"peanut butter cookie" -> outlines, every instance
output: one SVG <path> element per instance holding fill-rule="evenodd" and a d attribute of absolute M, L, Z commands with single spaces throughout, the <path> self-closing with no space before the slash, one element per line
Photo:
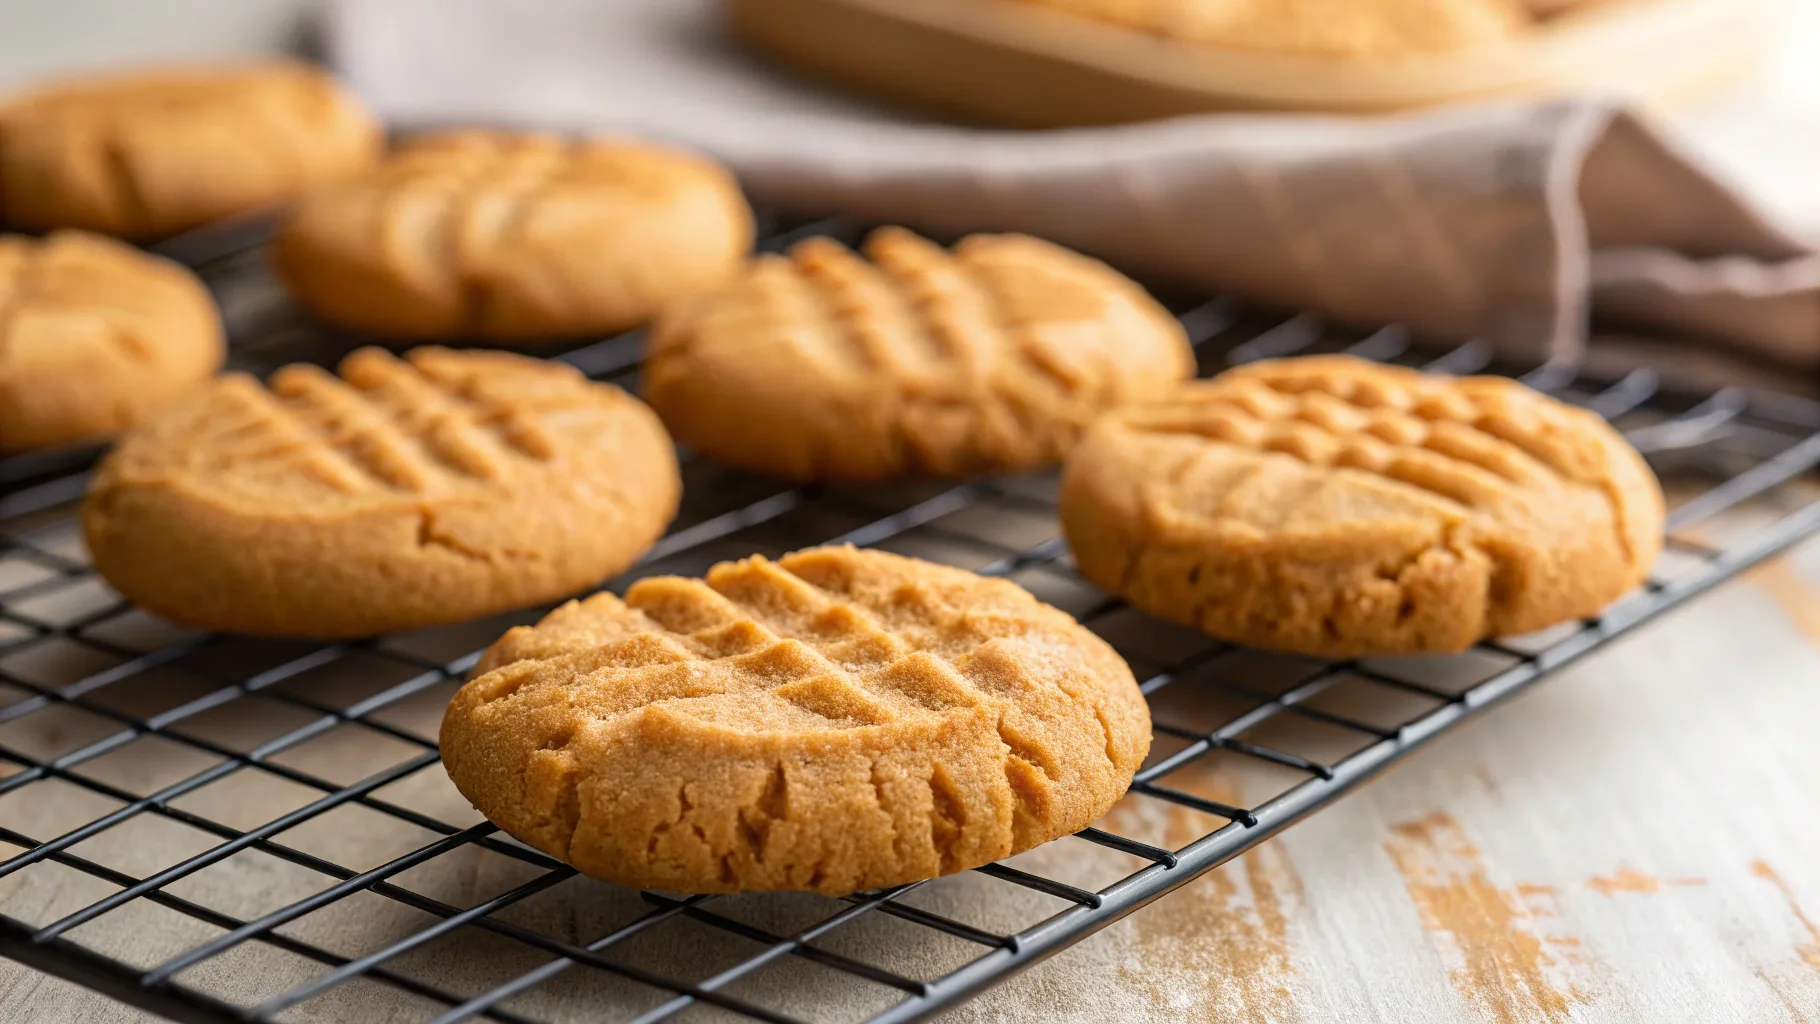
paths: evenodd
<path fill-rule="evenodd" d="M 55 84 L 0 105 L 0 221 L 32 229 L 78 227 L 134 239 L 154 239 L 291 198 L 306 190 L 369 165 L 384 144 L 378 124 L 362 105 L 321 71 L 295 62 L 132 71 Z"/>
<path fill-rule="evenodd" d="M 221 324 L 207 289 L 186 268 L 105 237 L 62 230 L 42 239 L 0 235 L 0 453 L 106 437 L 137 424 L 203 384 L 220 366 L 225 352 Z"/>
<path fill-rule="evenodd" d="M 640 324 L 670 301 L 718 282 L 735 271 L 752 246 L 752 216 L 731 174 L 701 157 L 641 142 L 571 141 L 544 135 L 465 131 L 427 135 L 406 143 L 376 172 L 317 194 L 301 205 L 271 247 L 272 262 L 293 295 L 325 319 L 378 337 L 408 339 L 461 337 L 520 342 L 613 332 Z"/>
<path fill-rule="evenodd" d="M 979 866 L 1088 826 L 1124 793 L 1151 742 L 1148 709 L 1127 666 L 1101 639 L 1011 583 L 895 555 L 844 546 L 716 565 L 703 580 L 666 577 L 640 580 L 622 600 L 607 593 L 562 606 L 536 626 L 513 629 L 489 650 L 447 711 L 440 736 L 444 762 L 459 791 L 506 831 L 596 877 L 627 885 L 678 891 L 809 890 L 838 894 L 908 882 Z"/>
<path fill-rule="evenodd" d="M 946 476 L 1027 469 L 1056 463 L 1096 415 L 1117 404 L 1156 396 L 1193 372 L 1193 353 L 1179 324 L 1141 288 L 1103 264 L 1035 238 L 1009 235 L 972 235 L 948 251 L 901 228 L 874 231 L 861 258 L 831 238 L 810 237 L 785 256 L 762 255 L 735 282 L 678 305 L 655 326 L 644 370 L 644 394 L 679 439 L 721 462 L 792 480 L 876 481 L 901 476 Z"/>
<path fill-rule="evenodd" d="M 312 366 L 290 366 L 273 375 L 269 389 L 250 377 L 233 374 L 124 439 L 99 468 L 84 509 L 83 526 L 96 569 L 113 588 L 154 614 L 194 626 L 257 634 L 329 637 L 356 636 L 457 621 L 558 598 L 625 569 L 658 537 L 676 509 L 680 488 L 674 450 L 654 414 L 617 388 L 588 381 L 571 368 L 507 354 L 425 348 L 400 359 L 374 348 L 351 354 L 336 376 Z"/>
<path fill-rule="evenodd" d="M 1062 481 L 1060 511 L 1065 533 L 1083 575 L 1148 612 L 1233 641 L 1305 654 L 1339 656 L 1461 650 L 1486 637 L 1526 633 L 1597 611 L 1643 581 L 1663 542 L 1664 500 L 1656 479 L 1638 454 L 1602 420 L 1501 377 L 1450 379 L 1335 355 L 1255 363 L 1104 418 L 1070 459 Z"/>

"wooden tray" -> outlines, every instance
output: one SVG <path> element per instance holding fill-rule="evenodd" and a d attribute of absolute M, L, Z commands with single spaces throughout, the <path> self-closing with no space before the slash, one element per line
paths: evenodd
<path fill-rule="evenodd" d="M 1351 113 L 1389 112 L 1467 100 L 1595 92 L 1620 94 L 1650 105 L 1678 105 L 1744 76 L 1764 51 L 1783 0 L 1620 0 L 1558 17 L 1529 40 L 1463 51 L 1379 58 L 1333 58 L 1218 50 L 1164 39 L 1010 0 L 726 0 L 733 30 L 747 45 L 798 71 L 912 106 L 980 123 L 1032 127 L 1110 124 L 1210 111 L 1265 110 Z"/>

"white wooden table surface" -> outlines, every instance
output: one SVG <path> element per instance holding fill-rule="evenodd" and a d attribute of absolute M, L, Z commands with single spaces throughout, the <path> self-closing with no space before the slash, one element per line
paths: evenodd
<path fill-rule="evenodd" d="M 1276 840 L 956 1011 L 955 1020 L 1339 1022 L 1820 1022 L 1820 649 L 1820 544 L 1808 544 L 1452 734 L 1378 781 Z M 60 4 L 0 4 L 0 82 L 117 54 L 242 51 L 274 44 L 289 35 L 300 2 L 183 0 L 151 18 L 135 0 L 68 0 Z M 1820 8 L 1808 4 L 1789 28 L 1787 49 L 1753 94 L 1689 122 L 1721 166 L 1765 192 L 1772 207 L 1820 225 Z M 152 1019 L 84 990 L 0 960 L 0 1021 L 57 1024 Z M 45 920 L 105 893 L 69 873 L 39 872 L 0 881 L 0 905 L 18 916 Z M 227 864 L 248 905 L 222 909 L 254 914 L 296 897 L 300 883 L 271 858 Z M 89 851 L 127 870 L 152 871 L 201 838 L 126 832 Z M 156 915 L 95 941 L 131 958 L 174 952 L 202 937 Z M 323 941 L 358 948 L 397 926 L 359 900 L 316 926 Z M 389 1003 L 369 987 L 300 1020 L 422 1019 L 422 1009 Z M 284 970 L 230 960 L 197 981 L 226 995 L 268 991 Z M 9 824 L 28 817 L 38 834 L 96 812 L 73 796 L 0 811 Z M 325 821 L 316 838 L 347 859 L 351 841 L 372 864 L 401 852 L 346 821 Z M 477 860 L 427 885 L 471 899 L 508 884 L 497 865 Z M 616 907 L 596 892 L 571 898 L 566 885 L 539 913 L 565 916 L 580 935 Z M 458 821 L 462 806 L 431 774 L 416 798 Z M 1127 823 L 1179 841 L 1200 824 L 1183 816 Z M 344 750 L 318 750 L 324 769 L 359 770 L 358 758 Z M 963 884 L 939 898 L 958 914 L 982 903 Z M 221 794 L 222 807 L 264 808 L 265 793 Z M 1085 858 L 1065 865 L 1087 879 L 1118 866 Z M 414 709 L 420 727 L 433 728 L 435 707 Z M 524 967 L 501 953 L 501 976 Z"/>

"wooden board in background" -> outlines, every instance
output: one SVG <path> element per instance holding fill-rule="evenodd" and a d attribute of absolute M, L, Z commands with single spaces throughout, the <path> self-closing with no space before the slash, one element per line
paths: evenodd
<path fill-rule="evenodd" d="M 1381 113 L 1475 99 L 1595 92 L 1621 94 L 1652 105 L 1673 105 L 1705 95 L 1747 74 L 1761 59 L 1783 6 L 1781 0 L 1622 0 L 1560 17 L 1523 42 L 1454 52 L 1379 58 L 1332 58 L 1219 50 L 1170 40 L 1009 0 L 726 0 L 732 29 L 746 45 L 804 74 L 912 106 L 982 123 L 1024 127 L 1055 127 L 1119 123 L 1210 111 L 1265 110 Z"/>

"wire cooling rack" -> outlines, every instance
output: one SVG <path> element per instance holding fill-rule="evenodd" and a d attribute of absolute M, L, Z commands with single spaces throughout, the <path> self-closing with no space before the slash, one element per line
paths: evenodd
<path fill-rule="evenodd" d="M 1553 364 L 1522 373 L 1529 384 L 1613 419 L 1672 485 L 1671 540 L 1654 579 L 1597 619 L 1443 658 L 1318 661 L 1248 651 L 1142 617 L 1078 578 L 1055 531 L 1052 475 L 874 489 L 787 487 L 685 458 L 686 504 L 671 533 L 615 589 L 644 574 L 698 573 L 719 559 L 843 541 L 928 557 L 1015 580 L 1107 637 L 1131 663 L 1154 707 L 1156 746 L 1127 797 L 1099 825 L 1007 861 L 945 879 L 835 900 L 807 893 L 707 897 L 624 890 L 590 880 L 499 833 L 456 796 L 437 765 L 435 730 L 446 700 L 485 643 L 542 609 L 457 627 L 324 646 L 189 632 L 153 620 L 118 599 L 92 575 L 72 518 L 94 450 L 73 449 L 0 460 L 0 954 L 179 1021 L 705 1019 L 906 1021 L 927 1017 L 1102 928 L 1305 817 L 1449 728 L 1820 528 L 1820 502 L 1765 501 L 1820 461 L 1820 403 L 1739 388 L 1694 395 L 1666 391 L 1649 369 L 1599 380 Z M 1173 301 L 1207 372 L 1261 357 L 1333 350 L 1453 372 L 1500 370 L 1483 344 L 1420 352 L 1397 330 L 1341 331 L 1309 316 L 1252 311 L 1226 299 Z M 360 341 L 321 329 L 290 309 L 260 266 L 258 224 L 184 238 L 171 249 L 211 282 L 235 340 L 232 362 L 259 372 L 295 358 L 330 363 Z M 633 387 L 640 342 L 634 333 L 554 353 L 593 376 Z M 772 235 L 771 249 L 808 233 L 854 234 L 835 223 Z"/>

